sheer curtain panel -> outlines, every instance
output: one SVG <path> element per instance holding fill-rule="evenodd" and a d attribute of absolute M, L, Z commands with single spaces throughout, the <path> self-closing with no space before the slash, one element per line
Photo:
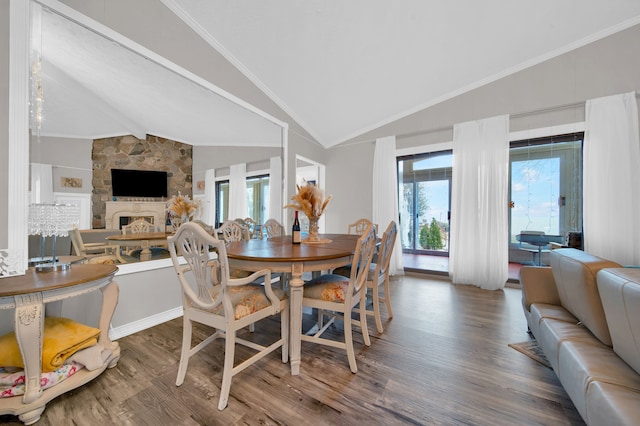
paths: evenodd
<path fill-rule="evenodd" d="M 508 197 L 509 165 L 508 116 L 500 116 L 481 120 L 454 125 L 451 224 L 449 274 L 454 284 L 471 284 L 485 289 L 494 290 L 503 288 L 508 278 Z"/>
<path fill-rule="evenodd" d="M 229 193 L 229 206 L 228 219 L 233 220 L 237 218 L 245 218 L 247 215 L 246 179 L 246 164 L 244 163 L 230 166 Z"/>
<path fill-rule="evenodd" d="M 372 221 L 379 224 L 382 229 L 386 229 L 387 225 L 393 220 L 399 226 L 398 195 L 398 179 L 396 167 L 396 140 L 395 135 L 377 139 L 375 144 L 372 186 L 373 194 L 372 201 L 373 205 L 372 214 Z M 402 257 L 402 250 L 401 239 L 397 238 L 395 244 L 389 266 L 389 275 L 404 275 Z"/>
<path fill-rule="evenodd" d="M 215 227 L 216 203 L 215 173 L 215 169 L 209 169 L 205 171 L 205 190 L 204 209 L 202 216 L 202 220 L 206 223 Z"/>
<path fill-rule="evenodd" d="M 635 92 L 589 100 L 586 104 L 586 127 L 584 145 L 583 174 L 584 238 L 585 250 L 592 254 L 612 260 L 625 265 L 640 265 L 640 219 L 638 215 L 640 211 L 640 145 L 638 123 L 638 110 Z"/>

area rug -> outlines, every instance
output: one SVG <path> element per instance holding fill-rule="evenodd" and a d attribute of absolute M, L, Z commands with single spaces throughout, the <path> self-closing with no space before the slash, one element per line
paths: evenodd
<path fill-rule="evenodd" d="M 545 366 L 549 368 L 552 368 L 548 360 L 540 347 L 535 339 L 534 339 L 523 342 L 508 344 L 508 346 L 527 356 Z"/>

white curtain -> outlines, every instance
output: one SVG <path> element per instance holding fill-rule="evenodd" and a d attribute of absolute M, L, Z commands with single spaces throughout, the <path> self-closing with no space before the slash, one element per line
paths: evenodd
<path fill-rule="evenodd" d="M 246 183 L 246 164 L 243 163 L 230 166 L 229 200 L 229 206 L 228 219 L 233 220 L 237 218 L 247 218 Z"/>
<path fill-rule="evenodd" d="M 638 122 L 638 109 L 635 92 L 586 101 L 586 128 L 584 144 L 583 175 L 584 242 L 586 251 L 598 256 L 613 260 L 624 265 L 640 265 L 640 219 L 638 215 L 640 211 L 640 146 Z"/>
<path fill-rule="evenodd" d="M 202 216 L 202 220 L 206 223 L 212 226 L 215 226 L 216 203 L 215 182 L 215 169 L 209 169 L 205 171 L 205 195 Z"/>
<path fill-rule="evenodd" d="M 454 125 L 451 223 L 449 273 L 454 284 L 471 284 L 486 289 L 494 290 L 503 288 L 508 278 L 508 199 L 509 159 L 508 116 L 500 116 L 491 118 Z"/>
<path fill-rule="evenodd" d="M 54 203 L 53 186 L 53 178 L 52 165 L 48 164 L 35 163 L 31 163 L 31 203 Z"/>
<path fill-rule="evenodd" d="M 278 222 L 282 223 L 283 204 L 282 199 L 282 190 L 283 186 L 282 175 L 282 159 L 279 157 L 270 157 L 269 196 L 269 203 L 268 218 L 276 219 Z"/>
<path fill-rule="evenodd" d="M 398 194 L 398 183 L 396 165 L 396 139 L 394 135 L 388 137 L 380 138 L 376 140 L 374 156 L 372 186 L 373 194 L 372 200 L 373 204 L 372 215 L 372 221 L 378 224 L 380 233 L 384 231 L 392 220 L 395 221 L 399 231 Z M 404 275 L 402 257 L 402 248 L 400 234 L 398 232 L 389 268 L 390 275 Z"/>

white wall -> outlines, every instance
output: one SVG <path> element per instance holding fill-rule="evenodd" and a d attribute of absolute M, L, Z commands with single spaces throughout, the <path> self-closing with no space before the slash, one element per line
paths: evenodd
<path fill-rule="evenodd" d="M 505 78 L 382 127 L 327 151 L 327 190 L 333 197 L 327 218 L 331 224 L 330 231 L 338 231 L 344 228 L 350 217 L 372 217 L 371 190 L 372 167 L 375 137 L 397 135 L 397 149 L 453 141 L 453 124 L 503 114 L 511 114 L 510 131 L 516 131 L 584 121 L 584 102 L 588 99 L 620 93 L 640 90 L 640 50 L 637 45 L 640 38 L 640 24 L 576 50 Z"/>

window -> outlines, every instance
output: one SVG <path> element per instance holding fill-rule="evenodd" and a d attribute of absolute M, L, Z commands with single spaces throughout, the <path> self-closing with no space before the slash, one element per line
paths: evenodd
<path fill-rule="evenodd" d="M 261 224 L 266 221 L 269 210 L 269 174 L 252 176 L 246 178 L 247 213 L 245 217 L 251 217 L 256 223 Z M 220 226 L 225 220 L 229 219 L 229 179 L 216 181 L 216 228 Z"/>
<path fill-rule="evenodd" d="M 247 199 L 248 217 L 251 217 L 257 224 L 262 224 L 266 221 L 269 210 L 269 175 L 261 175 L 246 178 L 247 190 Z"/>
<path fill-rule="evenodd" d="M 403 252 L 443 255 L 448 255 L 449 241 L 449 225 L 452 163 L 452 150 L 399 157 L 397 158 L 400 202 L 400 232 Z"/>
<path fill-rule="evenodd" d="M 537 139 L 511 142 L 510 153 L 510 198 L 511 202 L 510 215 L 510 245 L 519 244 L 515 237 L 522 231 L 542 231 L 547 234 L 566 236 L 569 231 L 582 232 L 582 149 L 583 133 L 570 134 Z"/>
<path fill-rule="evenodd" d="M 228 216 L 229 208 L 229 180 L 225 180 L 221 181 L 216 181 L 216 216 L 216 222 L 215 227 L 217 228 L 221 226 L 223 222 L 227 220 Z"/>

